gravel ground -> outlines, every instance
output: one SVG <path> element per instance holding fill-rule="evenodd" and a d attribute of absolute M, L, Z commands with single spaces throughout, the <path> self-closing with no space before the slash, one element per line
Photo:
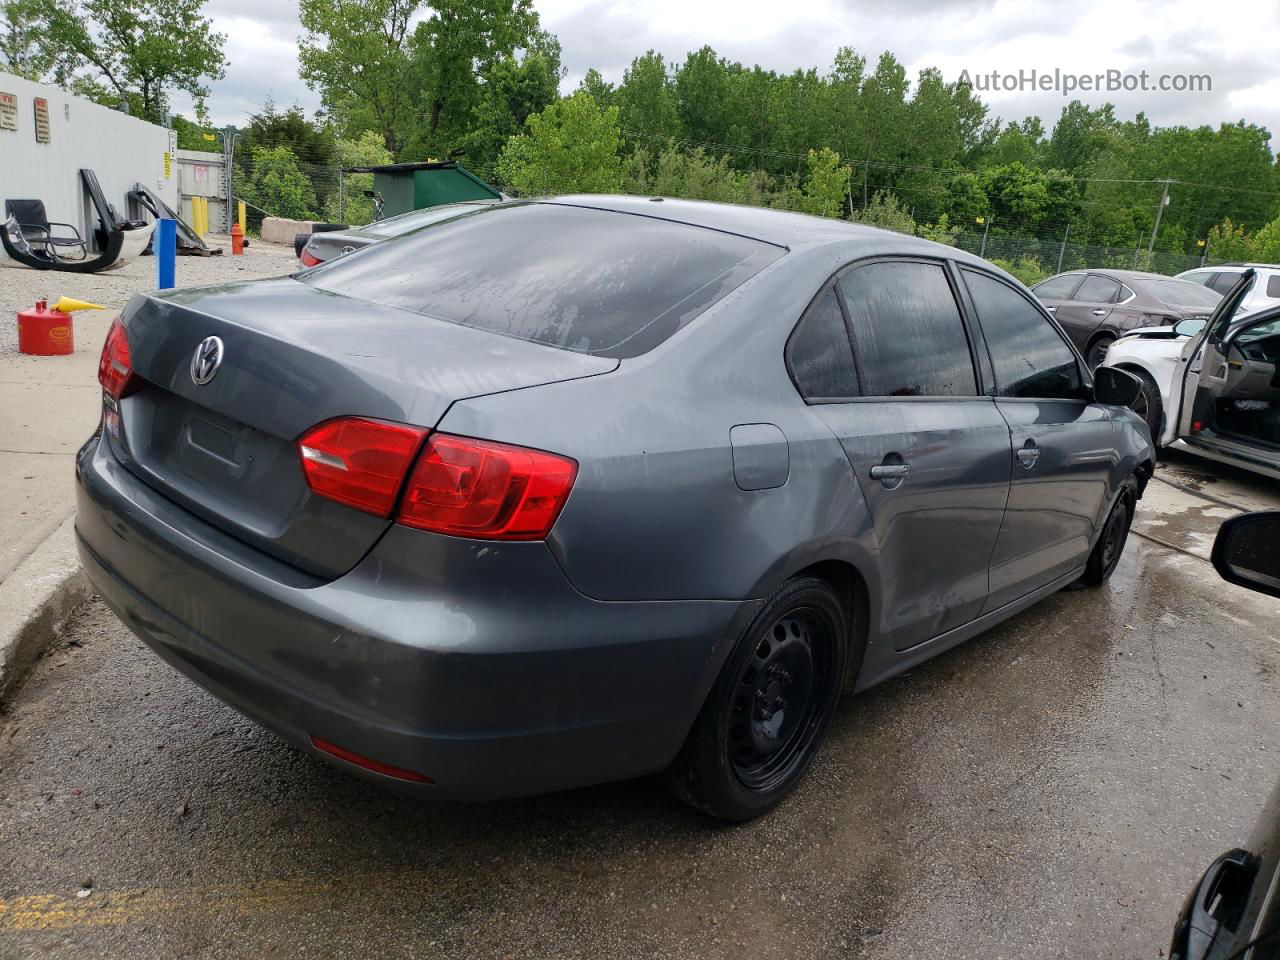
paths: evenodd
<path fill-rule="evenodd" d="M 33 306 L 39 298 L 55 299 L 63 295 L 103 305 L 114 310 L 121 309 L 134 292 L 155 289 L 155 258 L 149 256 L 138 258 L 119 267 L 96 274 L 79 275 L 29 269 L 6 261 L 0 262 L 0 314 L 9 319 L 0 324 L 0 357 L 17 352 L 16 312 Z M 222 256 L 206 257 L 177 257 L 176 280 L 179 287 L 193 286 L 280 275 L 297 268 L 291 247 L 254 240 L 242 257 L 232 257 L 228 249 Z M 210 238 L 210 246 L 218 246 L 221 241 Z"/>

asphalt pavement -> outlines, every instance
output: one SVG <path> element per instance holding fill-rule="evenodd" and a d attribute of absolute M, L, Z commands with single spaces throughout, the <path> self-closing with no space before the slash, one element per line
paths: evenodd
<path fill-rule="evenodd" d="M 680 805 L 653 779 L 481 806 L 450 806 L 404 798 L 354 780 L 284 745 L 164 666 L 97 601 L 87 606 L 61 646 L 39 664 L 0 720 L 0 960 L 31 957 L 620 958 L 1156 958 L 1163 955 L 1181 902 L 1208 862 L 1245 838 L 1280 770 L 1280 603 L 1222 583 L 1202 555 L 1219 522 L 1238 507 L 1280 506 L 1276 484 L 1190 458 L 1173 458 L 1151 485 L 1117 574 L 1104 589 L 1062 592 L 967 644 L 844 704 L 810 777 L 774 814 L 747 826 L 723 827 Z"/>

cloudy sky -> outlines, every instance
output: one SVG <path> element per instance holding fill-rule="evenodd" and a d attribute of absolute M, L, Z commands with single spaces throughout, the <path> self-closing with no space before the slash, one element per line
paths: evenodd
<path fill-rule="evenodd" d="M 799 5 L 766 0 L 608 0 L 535 0 L 544 25 L 561 39 L 568 72 L 564 89 L 571 90 L 592 65 L 616 83 L 633 57 L 652 47 L 673 60 L 708 42 L 724 57 L 786 72 L 798 66 L 828 66 L 838 46 L 849 45 L 872 61 L 885 49 L 894 52 L 913 78 L 918 69 L 936 65 L 948 80 L 999 70 L 1003 75 L 1033 70 L 1088 76 L 1112 70 L 1135 75 L 1146 69 L 1153 84 L 1163 75 L 1209 74 L 1212 89 L 1199 92 L 1072 92 L 1021 90 L 981 93 L 997 115 L 1010 119 L 1039 114 L 1050 128 L 1065 102 L 1076 97 L 1094 105 L 1111 101 L 1125 119 L 1142 109 L 1156 124 L 1214 124 L 1242 119 L 1280 129 L 1280 72 L 1274 52 L 1280 48 L 1280 7 L 1275 0 L 1084 0 L 1078 4 L 1040 0 L 811 0 Z M 240 123 L 269 96 L 280 106 L 297 103 L 311 112 L 319 100 L 297 77 L 296 44 L 299 31 L 296 0 L 209 0 L 206 8 L 217 29 L 227 34 L 228 77 L 215 86 L 209 104 L 215 124 Z M 190 106 L 180 101 L 174 105 L 186 113 Z"/>

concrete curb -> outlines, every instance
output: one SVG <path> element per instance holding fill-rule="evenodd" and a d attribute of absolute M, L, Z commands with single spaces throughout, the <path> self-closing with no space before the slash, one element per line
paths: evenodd
<path fill-rule="evenodd" d="M 81 569 L 75 546 L 74 520 L 73 516 L 66 519 L 0 583 L 0 703 L 12 693 L 31 665 L 59 640 L 68 621 L 93 593 Z"/>

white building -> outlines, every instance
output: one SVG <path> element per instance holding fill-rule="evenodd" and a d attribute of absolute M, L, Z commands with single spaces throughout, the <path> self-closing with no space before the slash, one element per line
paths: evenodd
<path fill-rule="evenodd" d="M 0 71 L 0 215 L 7 199 L 38 199 L 44 202 L 49 219 L 73 224 L 90 243 L 98 218 L 82 187 L 80 168 L 93 169 L 108 201 L 123 218 L 130 216 L 125 194 L 140 182 L 172 207 L 178 208 L 178 170 L 175 133 L 168 129 L 71 95 L 57 87 L 34 83 Z"/>

